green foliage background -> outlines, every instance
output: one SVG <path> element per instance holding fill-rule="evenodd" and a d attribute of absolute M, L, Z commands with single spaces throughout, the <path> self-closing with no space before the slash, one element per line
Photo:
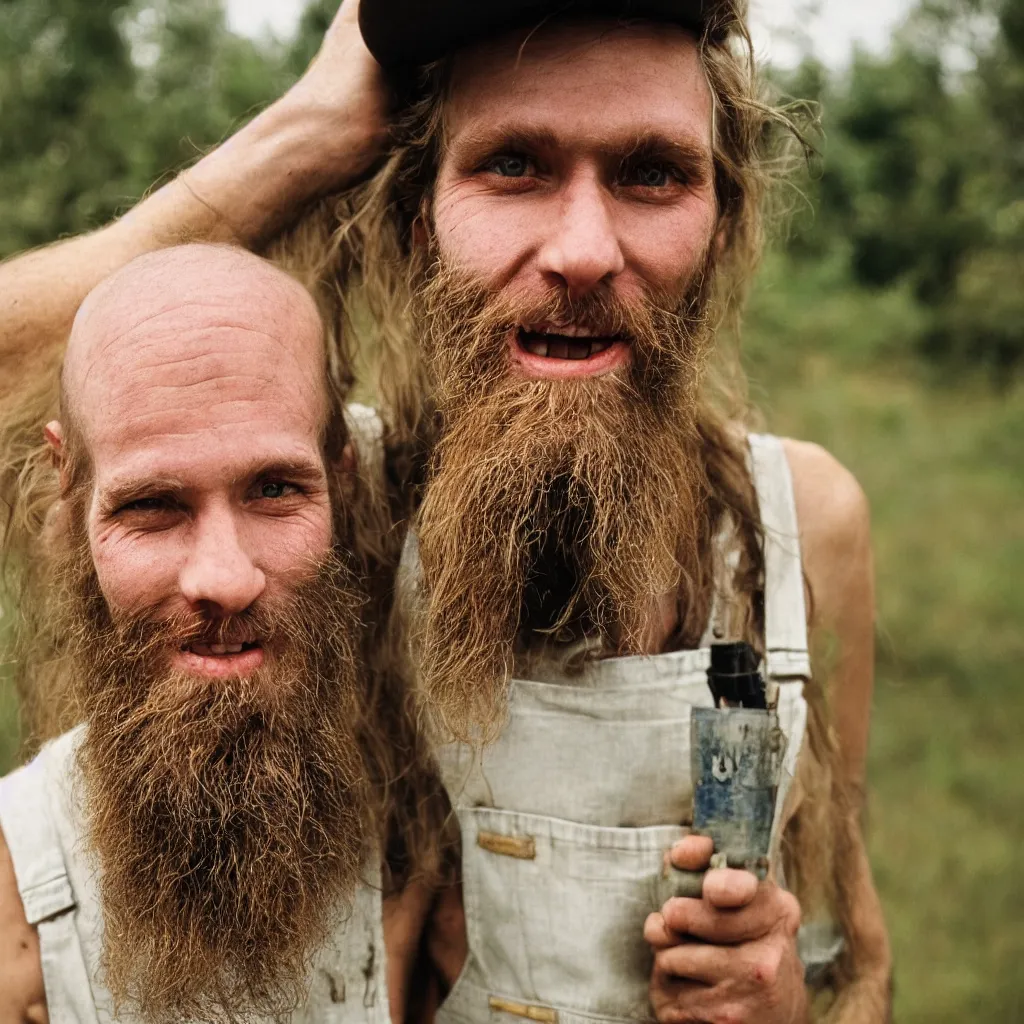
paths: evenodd
<path fill-rule="evenodd" d="M 771 429 L 821 442 L 856 472 L 872 500 L 879 586 L 879 664 L 870 759 L 869 844 L 896 951 L 896 1020 L 905 1024 L 1024 1021 L 1024 877 L 1015 860 L 1024 845 L 1024 696 L 1018 667 L 1024 663 L 1024 387 L 1018 375 L 1024 340 L 1024 0 L 922 0 L 883 58 L 861 54 L 840 74 L 808 58 L 797 71 L 776 77 L 783 91 L 821 102 L 825 132 L 823 157 L 806 177 L 790 234 L 771 254 L 752 302 L 744 342 L 753 395 Z M 310 6 L 294 41 L 253 43 L 228 32 L 218 0 L 0 0 L 0 256 L 99 226 L 134 203 L 152 184 L 218 141 L 287 87 L 311 56 L 336 4 Z M 0 771 L 17 760 L 17 718 L 13 695 L 0 676 Z"/>

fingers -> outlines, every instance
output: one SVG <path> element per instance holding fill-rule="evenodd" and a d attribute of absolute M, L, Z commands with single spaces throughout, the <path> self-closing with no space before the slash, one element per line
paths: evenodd
<path fill-rule="evenodd" d="M 793 967 L 799 963 L 794 951 L 777 941 L 767 941 L 738 947 L 720 947 L 698 943 L 687 943 L 656 953 L 651 986 L 660 989 L 668 988 L 674 979 L 709 986 L 718 985 L 727 982 L 761 991 L 775 987 L 782 977 L 794 974 Z"/>
<path fill-rule="evenodd" d="M 700 1012 L 709 1008 L 710 1002 L 713 1008 L 714 990 L 705 984 L 657 973 L 653 977 L 650 991 L 652 1008 L 656 1019 L 660 1024 L 692 1024 L 697 1021 L 714 1020 L 710 1013 Z"/>
<path fill-rule="evenodd" d="M 702 896 L 718 909 L 734 909 L 746 906 L 753 901 L 759 890 L 759 881 L 755 875 L 745 870 L 737 869 L 716 869 L 706 872 Z"/>
<path fill-rule="evenodd" d="M 651 925 L 651 934 L 659 939 L 659 943 L 650 942 L 657 949 L 666 947 L 665 937 L 672 935 L 692 937 L 705 942 L 726 945 L 732 945 L 758 940 L 778 928 L 787 936 L 795 936 L 800 924 L 800 910 L 798 902 L 794 896 L 771 883 L 765 883 L 756 889 L 754 898 L 747 903 L 736 907 L 716 905 L 706 898 L 701 900 L 680 898 L 668 899 L 658 916 L 662 921 Z M 746 874 L 743 872 L 728 872 L 732 874 Z M 714 872 L 708 874 L 723 874 L 727 872 Z"/>
<path fill-rule="evenodd" d="M 652 912 L 645 921 L 643 932 L 645 941 L 656 950 L 668 948 L 678 944 L 682 941 L 681 935 L 668 926 L 662 913 Z"/>
<path fill-rule="evenodd" d="M 685 942 L 655 952 L 654 977 L 656 982 L 660 979 L 682 979 L 707 985 L 714 985 L 728 977 L 734 969 L 735 951 L 727 947 L 720 947 L 697 942 Z"/>
<path fill-rule="evenodd" d="M 680 870 L 689 871 L 701 871 L 707 868 L 714 850 L 713 840 L 709 837 L 694 835 L 689 835 L 676 842 L 669 851 L 669 858 L 672 865 Z"/>

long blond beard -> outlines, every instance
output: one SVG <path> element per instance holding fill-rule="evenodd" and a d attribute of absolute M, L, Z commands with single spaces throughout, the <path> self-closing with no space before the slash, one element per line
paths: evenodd
<path fill-rule="evenodd" d="M 127 1005 L 145 1021 L 228 1020 L 286 1016 L 306 995 L 313 956 L 328 939 L 356 886 L 363 857 L 368 810 L 365 774 L 358 751 L 358 594 L 348 570 L 333 555 L 283 600 L 214 625 L 226 642 L 241 627 L 267 639 L 268 664 L 247 679 L 200 680 L 165 668 L 168 645 L 211 636 L 212 623 L 189 617 L 173 622 L 111 621 L 86 545 L 78 543 L 58 567 L 57 578 L 66 595 L 60 622 L 76 666 L 73 695 L 88 726 L 79 756 L 86 807 L 86 836 L 99 864 L 99 892 L 104 921 L 104 979 L 118 1006 Z"/>
<path fill-rule="evenodd" d="M 696 427 L 696 393 L 711 333 L 706 318 L 709 273 L 700 273 L 686 294 L 672 303 L 645 302 L 627 306 L 603 292 L 571 306 L 556 294 L 541 308 L 530 308 L 492 296 L 454 272 L 437 265 L 419 295 L 427 358 L 434 376 L 441 429 L 416 527 L 423 574 L 422 599 L 412 631 L 421 692 L 446 732 L 467 742 L 491 739 L 501 727 L 516 644 L 525 631 L 556 632 L 570 624 L 604 640 L 608 649 L 622 654 L 644 650 L 653 606 L 667 593 L 697 588 L 701 579 L 698 541 L 707 490 Z M 511 372 L 507 341 L 518 323 L 562 322 L 573 317 L 599 328 L 602 335 L 629 335 L 633 356 L 627 368 L 598 378 L 560 381 L 526 379 Z"/>

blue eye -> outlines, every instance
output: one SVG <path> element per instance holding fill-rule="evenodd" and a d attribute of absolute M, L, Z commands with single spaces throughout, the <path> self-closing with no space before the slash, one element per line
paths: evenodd
<path fill-rule="evenodd" d="M 259 497 L 267 499 L 277 499 L 285 496 L 289 488 L 294 489 L 293 485 L 278 481 L 268 481 L 259 485 Z"/>
<path fill-rule="evenodd" d="M 670 176 L 669 168 L 662 164 L 648 162 L 635 165 L 626 169 L 623 175 L 623 184 L 636 186 L 660 188 L 668 184 Z"/>
<path fill-rule="evenodd" d="M 154 497 L 138 499 L 124 506 L 122 511 L 140 511 L 144 512 L 157 511 L 166 507 L 166 503 L 163 499 Z"/>
<path fill-rule="evenodd" d="M 530 172 L 530 161 L 524 156 L 512 154 L 507 154 L 493 158 L 487 165 L 487 169 L 504 177 L 524 177 Z"/>

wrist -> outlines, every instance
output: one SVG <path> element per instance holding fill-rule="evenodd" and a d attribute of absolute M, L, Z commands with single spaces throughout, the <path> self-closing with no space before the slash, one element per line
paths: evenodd
<path fill-rule="evenodd" d="M 281 184 L 292 190 L 302 190 L 301 199 L 306 200 L 346 187 L 367 171 L 379 155 L 387 140 L 387 124 L 372 107 L 355 99 L 343 106 L 331 102 L 330 97 L 321 97 L 305 80 L 301 82 L 264 111 L 249 125 L 253 130 L 252 144 L 272 148 L 281 159 Z"/>
<path fill-rule="evenodd" d="M 329 111 L 305 100 L 299 103 L 288 93 L 175 180 L 168 188 L 178 193 L 178 200 L 194 209 L 197 236 L 255 247 L 271 237 L 297 215 L 303 206 L 325 194 L 345 187 L 367 171 L 380 149 L 380 139 L 364 119 L 345 119 L 343 111 Z"/>

